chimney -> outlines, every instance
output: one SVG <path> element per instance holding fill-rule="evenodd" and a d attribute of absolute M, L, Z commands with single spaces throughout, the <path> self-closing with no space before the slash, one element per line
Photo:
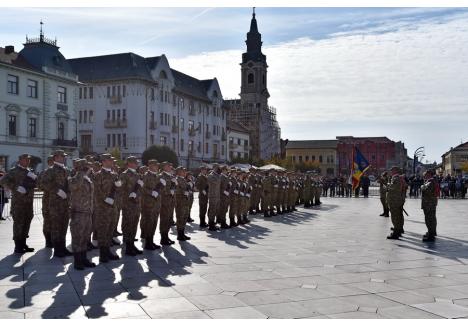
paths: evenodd
<path fill-rule="evenodd" d="M 10 45 L 6 46 L 5 47 L 4 52 L 5 54 L 9 54 L 14 53 L 14 46 Z"/>

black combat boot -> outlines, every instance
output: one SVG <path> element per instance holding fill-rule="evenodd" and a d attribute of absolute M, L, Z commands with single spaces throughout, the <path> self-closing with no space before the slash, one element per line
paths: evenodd
<path fill-rule="evenodd" d="M 66 246 L 65 240 L 63 241 L 61 241 L 62 250 L 65 257 L 66 256 L 73 256 L 73 253 L 68 250 Z"/>
<path fill-rule="evenodd" d="M 58 258 L 62 258 L 65 257 L 65 254 L 63 250 L 64 249 L 62 245 L 60 244 L 54 244 L 54 252 L 53 256 Z"/>
<path fill-rule="evenodd" d="M 99 261 L 102 263 L 107 263 L 109 260 L 108 252 L 106 247 L 100 247 L 100 252 Z"/>
<path fill-rule="evenodd" d="M 264 217 L 270 217 L 269 211 L 267 210 L 265 210 L 264 213 Z"/>
<path fill-rule="evenodd" d="M 15 240 L 15 245 L 14 252 L 18 254 L 23 254 L 25 253 L 23 245 L 21 240 Z"/>
<path fill-rule="evenodd" d="M 30 248 L 26 243 L 26 240 L 23 240 L 23 243 L 22 241 L 24 252 L 34 252 L 35 249 L 34 248 Z"/>
<path fill-rule="evenodd" d="M 394 231 L 395 232 L 392 232 L 388 237 L 387 235 L 387 239 L 393 239 L 398 240 L 401 234 L 398 233 Z"/>
<path fill-rule="evenodd" d="M 210 222 L 209 225 L 209 226 L 208 230 L 211 231 L 219 231 L 219 229 L 214 222 Z"/>
<path fill-rule="evenodd" d="M 81 252 L 82 260 L 84 267 L 88 268 L 92 268 L 96 267 L 96 264 L 91 261 L 87 258 L 86 251 L 82 251 L 84 252 Z"/>
<path fill-rule="evenodd" d="M 230 222 L 229 226 L 232 228 L 238 226 L 238 224 L 236 223 L 234 218 L 230 218 Z"/>
<path fill-rule="evenodd" d="M 422 241 L 425 242 L 434 242 L 435 240 L 435 235 L 427 233 L 423 236 Z"/>
<path fill-rule="evenodd" d="M 136 256 L 137 254 L 138 253 L 134 250 L 136 249 L 134 246 L 133 241 L 129 241 L 125 243 L 125 255 L 130 256 Z"/>
<path fill-rule="evenodd" d="M 220 226 L 221 229 L 229 229 L 230 227 L 226 222 L 222 222 Z"/>
<path fill-rule="evenodd" d="M 148 237 L 146 238 L 145 239 L 145 244 L 144 249 L 147 250 L 153 251 L 157 249 L 156 245 L 154 244 L 153 239 L 152 237 Z"/>
<path fill-rule="evenodd" d="M 200 219 L 200 223 L 199 227 L 201 228 L 205 228 L 209 226 L 208 225 L 204 219 Z"/>
<path fill-rule="evenodd" d="M 82 258 L 82 253 L 80 252 L 76 252 L 78 253 L 73 253 L 74 259 L 74 268 L 77 270 L 84 270 L 85 266 L 84 266 Z"/>
<path fill-rule="evenodd" d="M 245 214 L 243 218 L 244 224 L 246 224 L 250 223 L 250 221 L 247 216 L 247 214 Z"/>
<path fill-rule="evenodd" d="M 270 210 L 270 216 L 277 216 L 277 215 L 272 207 Z"/>
<path fill-rule="evenodd" d="M 168 233 L 164 232 L 166 233 L 161 233 L 161 237 L 160 244 L 163 245 L 171 245 L 173 244 L 171 240 L 169 239 L 168 234 Z"/>
<path fill-rule="evenodd" d="M 249 210 L 249 214 L 251 215 L 254 215 L 255 214 L 252 208 Z"/>
<path fill-rule="evenodd" d="M 399 233 L 400 233 L 400 235 L 405 233 L 403 228 Z M 392 230 L 390 231 L 394 231 L 394 227 L 389 228 Z"/>
<path fill-rule="evenodd" d="M 188 224 L 189 223 L 193 223 L 195 220 L 191 218 L 191 217 L 190 215 L 187 219 Z"/>
<path fill-rule="evenodd" d="M 133 242 L 132 247 L 133 245 L 133 250 L 135 251 L 137 255 L 142 254 L 143 254 L 143 251 L 137 248 Z"/>
<path fill-rule="evenodd" d="M 45 241 L 46 245 L 45 243 L 46 248 L 53 248 L 53 243 L 52 245 L 51 237 L 50 233 L 47 233 L 43 236 L 45 236 Z"/>
<path fill-rule="evenodd" d="M 184 232 L 183 230 L 178 230 L 178 234 L 177 239 L 179 241 L 186 241 L 185 237 Z"/>

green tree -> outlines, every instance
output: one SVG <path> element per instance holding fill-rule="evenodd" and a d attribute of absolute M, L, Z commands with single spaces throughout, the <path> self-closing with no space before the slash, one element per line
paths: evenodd
<path fill-rule="evenodd" d="M 178 159 L 176 154 L 172 149 L 167 146 L 164 146 L 152 145 L 145 150 L 142 155 L 142 164 L 147 165 L 149 159 L 155 159 L 161 162 L 167 161 L 171 163 L 175 166 L 179 165 Z"/>

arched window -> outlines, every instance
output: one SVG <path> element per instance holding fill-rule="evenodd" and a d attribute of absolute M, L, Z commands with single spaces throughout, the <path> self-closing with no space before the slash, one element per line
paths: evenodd
<path fill-rule="evenodd" d="M 249 84 L 253 84 L 254 82 L 254 75 L 255 74 L 252 73 L 248 74 L 248 82 Z"/>
<path fill-rule="evenodd" d="M 65 127 L 63 122 L 59 122 L 58 127 L 58 139 L 63 140 L 65 139 Z"/>
<path fill-rule="evenodd" d="M 167 79 L 167 75 L 165 71 L 163 70 L 162 69 L 159 75 L 159 78 L 162 79 Z"/>

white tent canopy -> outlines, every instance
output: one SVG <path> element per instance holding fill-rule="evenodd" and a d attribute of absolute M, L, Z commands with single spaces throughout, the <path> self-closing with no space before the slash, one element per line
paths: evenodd
<path fill-rule="evenodd" d="M 261 170 L 271 170 L 271 169 L 279 171 L 286 171 L 286 169 L 274 164 L 267 164 L 269 165 L 265 165 L 259 168 Z"/>

